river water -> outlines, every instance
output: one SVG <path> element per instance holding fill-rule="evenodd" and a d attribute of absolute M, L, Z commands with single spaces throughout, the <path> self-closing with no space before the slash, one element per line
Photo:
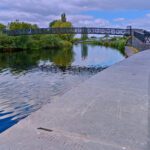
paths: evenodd
<path fill-rule="evenodd" d="M 51 101 L 55 96 L 59 96 L 63 94 L 72 88 L 80 84 L 95 74 L 112 65 L 124 59 L 124 57 L 118 50 L 110 48 L 88 45 L 80 44 L 78 45 L 74 45 L 72 49 L 38 50 L 33 50 L 11 53 L 0 53 L 0 133 L 4 131 L 15 124 L 22 119 L 26 117 L 46 104 L 51 102 Z"/>

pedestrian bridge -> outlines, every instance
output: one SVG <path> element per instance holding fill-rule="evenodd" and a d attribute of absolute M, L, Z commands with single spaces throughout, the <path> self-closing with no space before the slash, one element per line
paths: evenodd
<path fill-rule="evenodd" d="M 72 27 L 70 28 L 45 28 L 29 29 L 11 30 L 3 30 L 3 34 L 4 33 L 10 36 L 15 36 L 28 35 L 45 34 L 83 34 L 95 34 L 100 35 L 98 34 L 110 35 L 114 35 L 119 36 L 119 35 L 123 36 L 127 36 L 132 38 L 128 41 L 127 45 L 142 49 L 149 49 L 150 47 L 150 32 L 143 29 L 132 29 L 131 27 L 129 28 L 124 29 L 122 28 L 104 28 L 86 27 Z M 138 39 L 138 41 L 136 41 L 136 43 L 134 38 Z"/>
<path fill-rule="evenodd" d="M 45 28 L 29 29 L 13 30 L 4 30 L 3 32 L 11 36 L 27 35 L 42 34 L 100 34 L 117 35 L 131 35 L 131 29 L 112 28 L 94 28 L 90 27 L 86 28 L 82 27 L 75 27 L 71 28 Z"/>

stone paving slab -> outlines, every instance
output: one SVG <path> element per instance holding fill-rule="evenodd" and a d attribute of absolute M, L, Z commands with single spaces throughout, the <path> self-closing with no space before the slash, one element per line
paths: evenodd
<path fill-rule="evenodd" d="M 150 150 L 150 99 L 149 95 L 150 91 L 150 49 L 139 53 L 107 69 L 99 73 L 77 87 L 72 89 L 62 96 L 53 100 L 51 103 L 44 106 L 39 110 L 17 124 L 0 135 L 0 150 Z"/>

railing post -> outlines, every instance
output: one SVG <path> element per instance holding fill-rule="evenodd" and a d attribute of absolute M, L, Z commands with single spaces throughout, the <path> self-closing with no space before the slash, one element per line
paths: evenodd
<path fill-rule="evenodd" d="M 132 47 L 133 43 L 134 31 L 132 30 L 132 26 L 128 26 L 127 28 L 129 29 L 131 38 L 131 45 Z"/>

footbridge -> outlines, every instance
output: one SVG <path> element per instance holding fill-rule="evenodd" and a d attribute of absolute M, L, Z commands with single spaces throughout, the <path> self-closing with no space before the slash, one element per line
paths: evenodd
<path fill-rule="evenodd" d="M 143 29 L 134 29 L 130 26 L 125 29 L 121 28 L 104 28 L 86 27 L 81 27 L 63 28 L 45 28 L 29 29 L 11 30 L 3 30 L 3 34 L 4 33 L 10 36 L 15 36 L 28 35 L 45 34 L 95 34 L 100 35 L 98 34 L 111 35 L 122 36 L 126 36 L 130 37 L 127 43 L 127 46 L 131 46 L 141 50 L 148 49 L 150 48 L 150 32 Z"/>
<path fill-rule="evenodd" d="M 4 30 L 3 32 L 11 36 L 27 35 L 42 34 L 100 34 L 117 35 L 128 35 L 128 36 L 132 34 L 132 30 L 130 29 L 113 28 L 94 28 L 90 27 L 86 28 L 82 27 L 74 27 L 72 28 L 45 28 L 29 29 L 13 30 Z"/>

